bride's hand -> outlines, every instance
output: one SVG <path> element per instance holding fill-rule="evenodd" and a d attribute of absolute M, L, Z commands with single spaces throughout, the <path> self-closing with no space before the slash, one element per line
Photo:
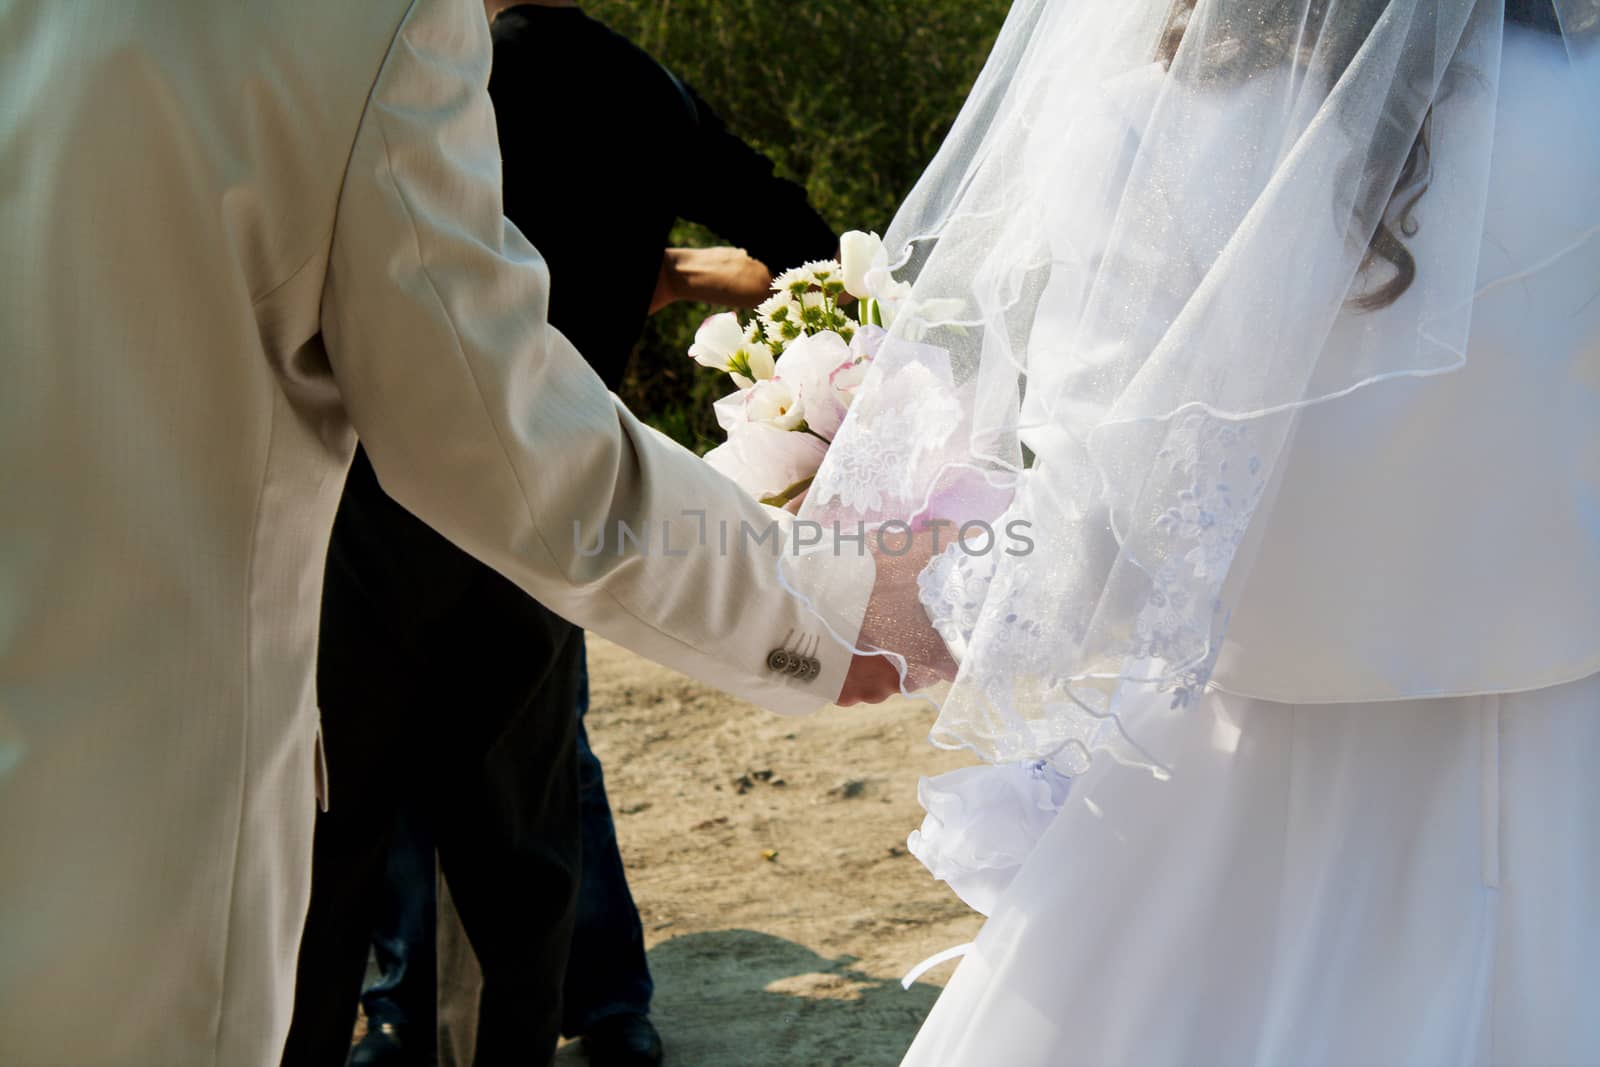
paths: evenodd
<path fill-rule="evenodd" d="M 941 638 L 932 628 L 919 599 L 917 578 L 934 554 L 938 530 L 926 530 L 913 534 L 887 532 L 874 539 L 875 581 L 856 644 L 861 649 L 880 649 L 904 658 L 906 669 L 904 692 L 911 692 L 954 677 L 958 668 Z M 855 655 L 837 703 L 846 706 L 858 703 L 878 703 L 903 690 L 895 657 L 880 654 Z"/>
<path fill-rule="evenodd" d="M 860 703 L 877 704 L 901 692 L 899 674 L 892 661 L 884 655 L 864 655 L 856 654 L 847 673 L 844 684 L 836 703 L 841 706 L 852 706 Z"/>

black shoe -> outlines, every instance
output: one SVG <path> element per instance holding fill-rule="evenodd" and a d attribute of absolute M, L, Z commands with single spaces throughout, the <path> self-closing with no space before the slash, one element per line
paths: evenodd
<path fill-rule="evenodd" d="M 659 1034 L 646 1015 L 623 1013 L 609 1016 L 601 1020 L 583 1036 L 584 1051 L 591 1067 L 656 1067 L 663 1062 L 663 1047 Z"/>
<path fill-rule="evenodd" d="M 422 1049 L 412 1046 L 406 1030 L 389 1023 L 384 1023 L 369 1029 L 366 1035 L 352 1050 L 345 1067 L 425 1067 L 429 1062 Z"/>

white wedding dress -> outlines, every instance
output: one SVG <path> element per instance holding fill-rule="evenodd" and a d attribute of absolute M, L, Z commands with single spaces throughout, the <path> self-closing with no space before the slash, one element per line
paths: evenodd
<path fill-rule="evenodd" d="M 1383 382 L 1302 413 L 1256 559 L 1208 688 L 1188 705 L 1146 704 L 1124 712 L 1123 726 L 1168 774 L 1098 758 L 1071 784 L 1044 765 L 965 771 L 923 783 L 929 817 L 912 846 L 937 874 L 990 915 L 904 1059 L 907 1067 L 1044 1067 L 1048 1065 L 1574 1065 L 1600 1062 L 1600 238 L 1571 230 L 1570 206 L 1600 198 L 1600 167 L 1572 145 L 1592 136 L 1600 117 L 1546 109 L 1559 42 L 1508 29 L 1467 365 L 1441 377 Z M 1559 70 L 1600 87 L 1600 50 L 1592 49 Z M 1045 827 L 1031 851 L 987 819 Z M 1450 229 L 1421 199 L 1417 243 Z M 1353 316 L 1333 327 L 1331 346 L 1378 317 Z"/>
<path fill-rule="evenodd" d="M 1074 785 L 1095 796 L 1093 806 L 1069 800 L 998 903 L 904 1060 L 913 1067 L 1044 1067 L 1048 1065 L 1592 1065 L 1600 1054 L 1600 783 L 1593 770 L 1600 743 L 1600 678 L 1529 693 L 1370 705 L 1287 705 L 1209 693 L 1195 706 L 1175 712 L 1161 735 L 1174 775 L 1167 783 L 1109 763 Z"/>
<path fill-rule="evenodd" d="M 972 750 L 984 763 L 921 783 L 926 816 L 910 850 L 988 918 L 906 1056 L 908 1067 L 1600 1064 L 1600 350 L 1600 0 L 1018 0 L 952 133 L 892 224 L 867 288 L 893 313 L 889 332 L 809 491 L 802 516 L 824 524 L 1026 523 L 1031 551 L 949 548 L 918 576 L 926 620 L 870 607 L 857 646 L 897 657 L 913 680 L 932 668 L 927 619 L 959 664 L 932 730 L 935 744 Z"/>

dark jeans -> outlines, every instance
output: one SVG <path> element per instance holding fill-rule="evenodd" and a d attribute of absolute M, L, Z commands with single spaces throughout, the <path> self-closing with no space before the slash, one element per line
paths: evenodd
<path fill-rule="evenodd" d="M 586 1033 L 601 1019 L 619 1013 L 648 1014 L 654 986 L 648 969 L 641 920 L 628 887 L 600 763 L 591 750 L 583 718 L 588 708 L 587 669 L 579 708 L 578 749 L 582 846 L 582 861 L 575 930 L 565 978 L 563 1032 L 570 1036 Z"/>
<path fill-rule="evenodd" d="M 437 920 L 435 845 L 425 820 L 410 811 L 402 811 L 397 823 L 374 913 L 372 944 L 379 974 L 360 994 L 369 1027 L 390 1024 L 407 1030 L 414 1040 L 430 1041 L 436 1028 L 436 958 Z"/>
<path fill-rule="evenodd" d="M 564 981 L 562 1031 L 569 1036 L 582 1035 L 607 1016 L 622 1013 L 647 1014 L 653 992 L 644 949 L 642 926 L 627 884 L 605 788 L 602 767 L 589 745 L 583 719 L 588 707 L 587 671 L 583 668 L 578 688 L 578 767 L 582 829 L 582 863 L 575 930 Z M 415 1035 L 431 1034 L 435 1026 L 435 889 L 433 844 L 424 833 L 415 832 L 415 820 L 403 815 L 388 861 L 385 891 L 374 919 L 373 942 L 380 973 L 361 995 L 369 1021 L 406 1027 Z"/>
<path fill-rule="evenodd" d="M 367 962 L 375 904 L 384 888 L 400 811 L 410 811 L 415 832 L 430 837 L 464 929 L 483 973 L 477 1040 L 478 1064 L 546 1063 L 553 1053 L 561 1025 L 561 998 L 576 904 L 581 850 L 575 708 L 582 678 L 582 631 L 546 610 L 495 572 L 463 554 L 384 495 L 359 451 L 335 523 L 324 590 L 317 682 L 329 776 L 329 809 L 317 819 L 311 899 L 299 956 L 294 1015 L 283 1056 L 285 1067 L 341 1067 L 347 1056 Z"/>

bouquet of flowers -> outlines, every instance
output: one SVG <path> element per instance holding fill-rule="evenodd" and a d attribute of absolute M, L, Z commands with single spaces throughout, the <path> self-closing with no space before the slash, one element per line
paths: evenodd
<path fill-rule="evenodd" d="M 773 295 L 757 308 L 755 317 L 743 325 L 733 311 L 712 316 L 701 326 L 688 353 L 697 363 L 727 372 L 739 388 L 713 406 L 728 440 L 706 454 L 705 459 L 765 504 L 797 510 L 876 355 L 905 283 L 868 286 L 868 274 L 880 284 L 887 258 L 878 235 L 852 231 L 841 238 L 841 259 L 811 262 L 785 272 L 773 281 Z M 855 318 L 840 306 L 847 295 L 857 301 Z M 872 289 L 884 289 L 875 299 Z"/>

